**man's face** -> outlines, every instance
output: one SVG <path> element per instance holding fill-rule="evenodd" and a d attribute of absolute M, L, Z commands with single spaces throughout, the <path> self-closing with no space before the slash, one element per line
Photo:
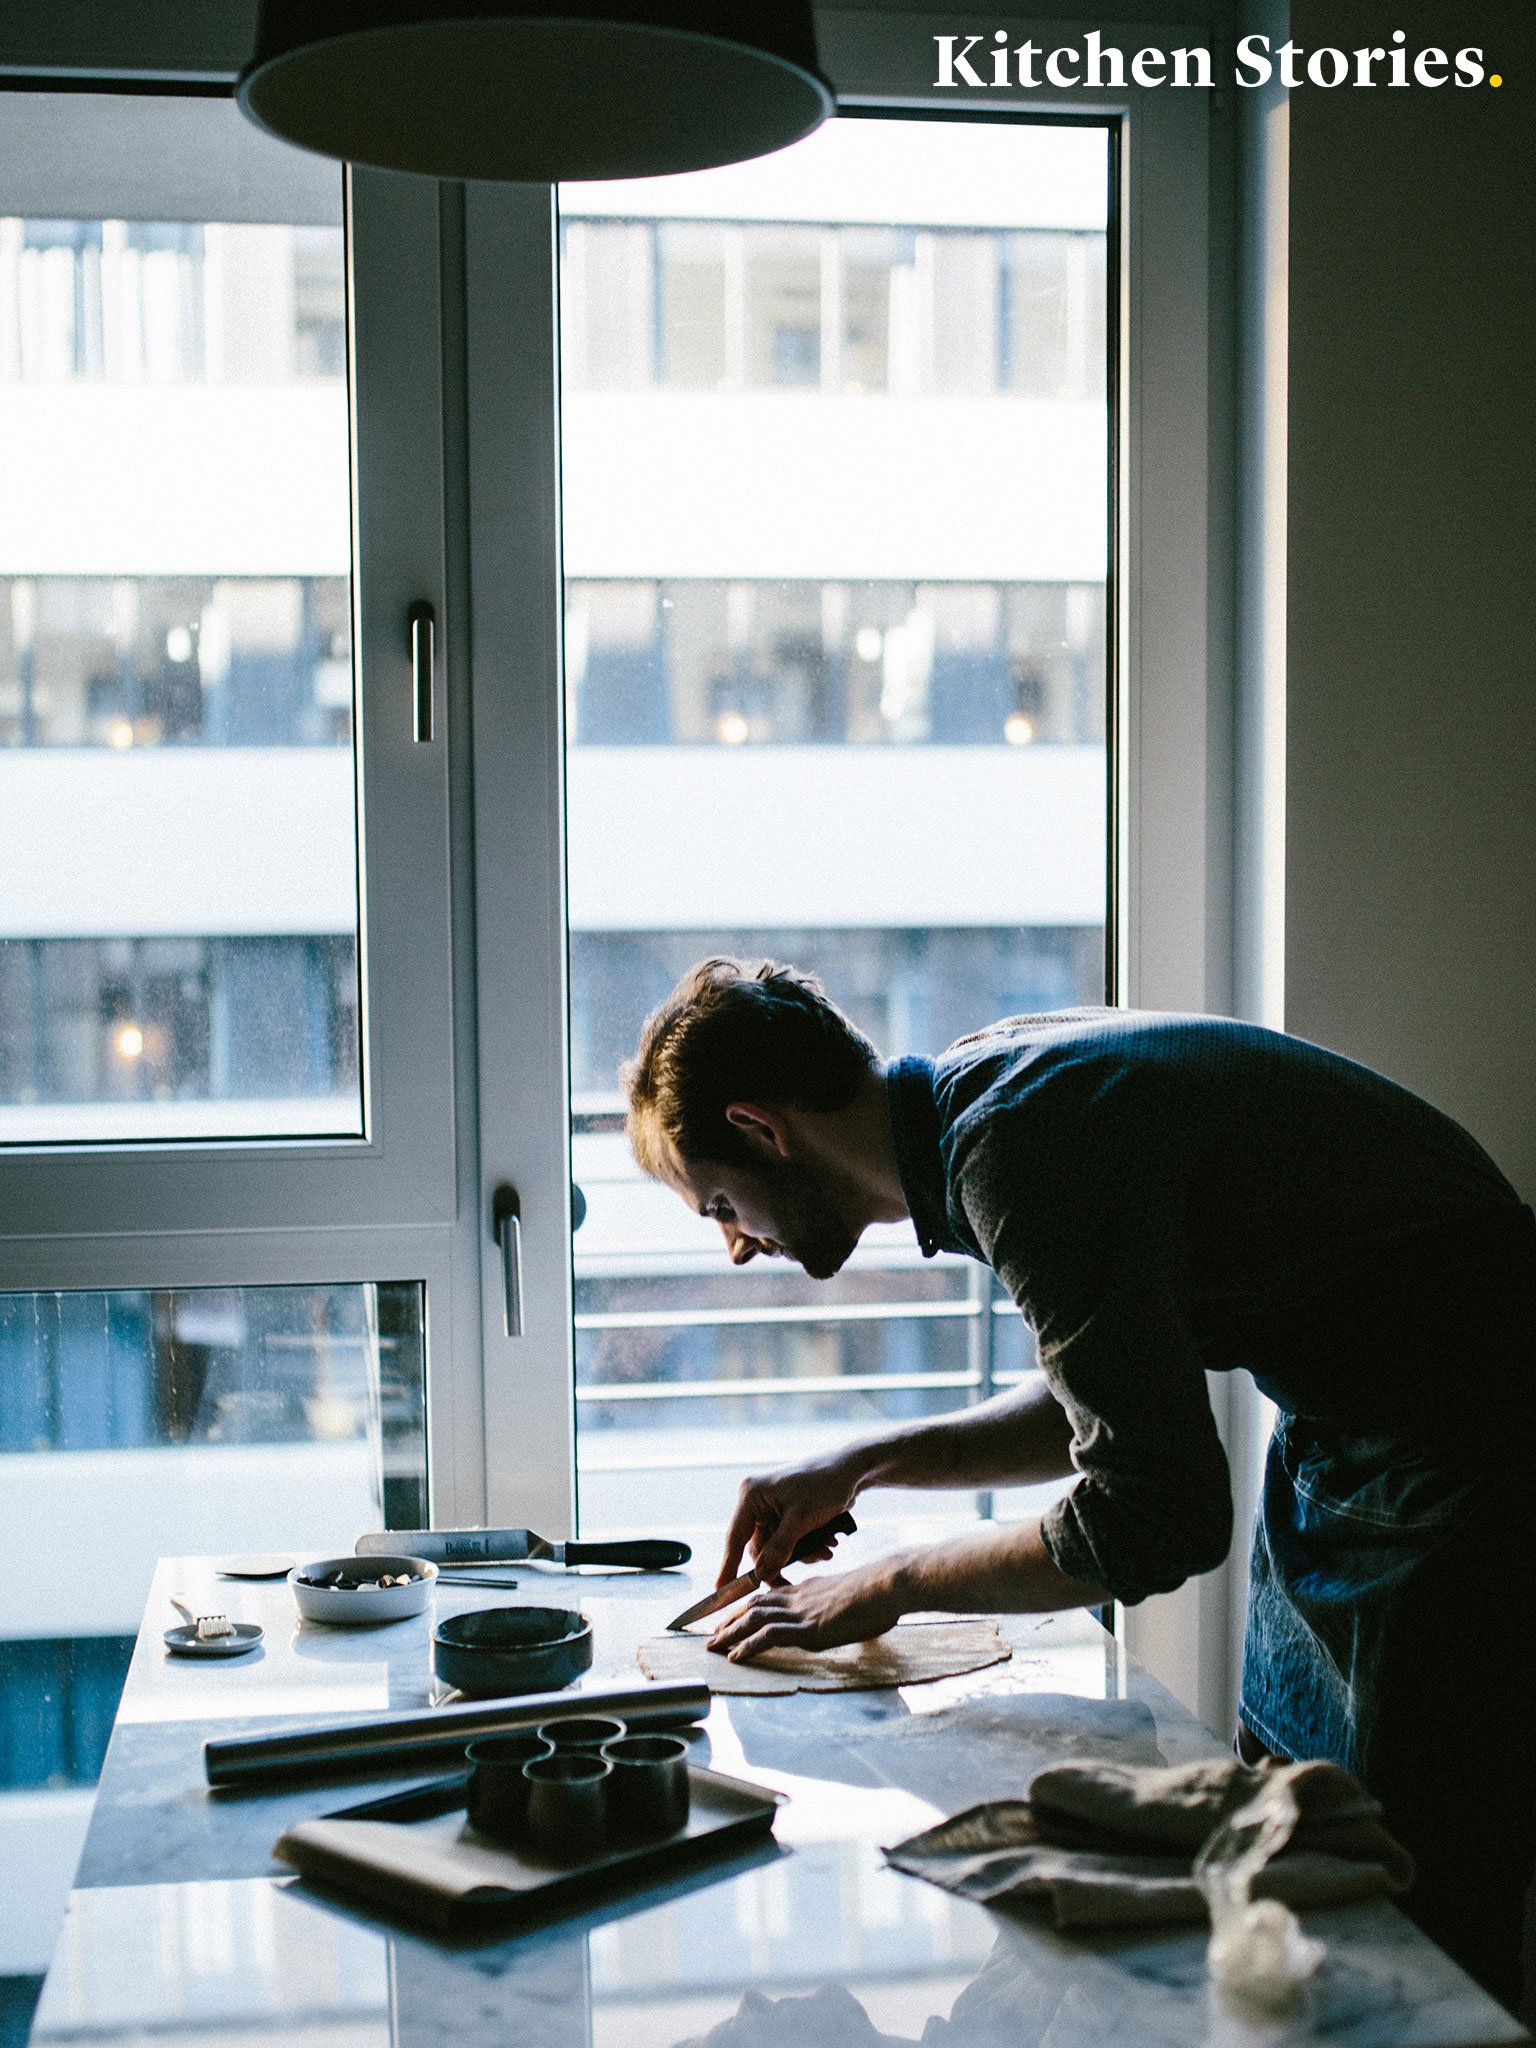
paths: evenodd
<path fill-rule="evenodd" d="M 828 1279 L 840 1270 L 857 1243 L 859 1233 L 844 1219 L 832 1178 L 811 1164 L 773 1157 L 753 1166 L 673 1162 L 663 1174 L 668 1184 L 699 1213 L 713 1218 L 722 1230 L 733 1265 L 743 1266 L 758 1255 L 786 1257 L 799 1263 L 811 1278 Z"/>

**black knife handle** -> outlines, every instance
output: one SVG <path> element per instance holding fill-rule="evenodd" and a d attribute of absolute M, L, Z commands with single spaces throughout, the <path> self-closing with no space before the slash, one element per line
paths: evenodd
<path fill-rule="evenodd" d="M 567 1542 L 564 1547 L 564 1562 L 568 1565 L 588 1564 L 628 1566 L 648 1571 L 659 1571 L 686 1564 L 692 1555 L 690 1546 L 682 1542 L 662 1539 L 639 1539 L 605 1543 Z"/>
<path fill-rule="evenodd" d="M 826 1523 L 802 1536 L 793 1549 L 789 1562 L 801 1562 L 817 1551 L 835 1546 L 835 1540 L 839 1535 L 856 1533 L 857 1525 L 850 1512 L 843 1511 Z"/>

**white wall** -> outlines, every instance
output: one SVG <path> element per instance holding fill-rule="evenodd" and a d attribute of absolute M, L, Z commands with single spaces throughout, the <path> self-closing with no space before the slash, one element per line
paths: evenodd
<path fill-rule="evenodd" d="M 927 926 L 1098 925 L 1104 916 L 1105 772 L 1102 748 L 1066 746 L 976 748 L 892 745 L 880 747 L 574 748 L 568 764 L 570 916 L 576 930 Z"/>
<path fill-rule="evenodd" d="M 1102 748 L 1042 745 L 1033 747 L 577 747 L 569 759 L 571 925 L 579 930 L 925 926 L 1095 925 L 1102 920 L 1105 782 Z M 0 937 L 324 934 L 357 928 L 352 762 L 346 748 L 173 748 L 0 750 L 0 805 L 10 850 L 0 875 Z M 783 819 L 815 820 L 786 836 Z"/>
<path fill-rule="evenodd" d="M 164 747 L 118 752 L 107 749 L 23 748 L 0 750 L 0 817 L 5 820 L 6 855 L 0 870 L 0 938 L 28 937 L 325 934 L 357 930 L 354 764 L 350 748 Z"/>
<path fill-rule="evenodd" d="M 795 148 L 709 171 L 643 179 L 564 183 L 559 189 L 562 215 L 585 216 L 735 219 L 767 221 L 1102 229 L 1107 209 L 1103 143 L 1100 133 L 980 122 L 956 129 L 939 129 L 924 121 L 870 123 L 831 121 Z"/>
<path fill-rule="evenodd" d="M 1101 403 L 996 397 L 835 396 L 816 392 L 624 392 L 569 393 L 563 403 L 564 566 L 570 577 L 612 576 L 1097 581 L 1105 575 L 1105 414 Z"/>
<path fill-rule="evenodd" d="M 1090 401 L 661 391 L 570 393 L 564 402 L 565 570 L 575 577 L 749 577 L 1097 581 L 1105 575 L 1104 409 Z M 346 392 L 339 386 L 132 385 L 75 383 L 0 386 L 0 445 L 6 449 L 6 488 L 0 495 L 0 562 L 11 575 L 344 576 L 350 568 Z"/>
<path fill-rule="evenodd" d="M 1515 81 L 1512 91 L 1296 92 L 1291 103 L 1288 610 L 1285 928 L 1286 1026 L 1390 1074 L 1465 1122 L 1529 1199 L 1536 1195 L 1536 697 L 1532 668 L 1536 445 L 1530 374 L 1536 276 L 1527 260 L 1532 120 L 1520 84 L 1536 63 L 1536 19 L 1528 9 L 1498 9 L 1486 19 L 1490 63 Z M 1444 8 L 1412 0 L 1392 14 L 1410 49 L 1443 41 Z M 1335 6 L 1294 0 L 1292 34 L 1306 46 L 1338 40 Z"/>
<path fill-rule="evenodd" d="M 206 385 L 144 386 L 71 383 L 0 385 L 0 446 L 5 450 L 5 483 L 0 495 L 0 561 L 7 575 L 341 576 L 351 569 L 347 395 L 340 384 L 256 387 Z"/>

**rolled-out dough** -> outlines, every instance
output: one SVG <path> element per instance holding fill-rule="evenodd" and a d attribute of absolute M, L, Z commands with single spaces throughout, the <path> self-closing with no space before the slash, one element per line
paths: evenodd
<path fill-rule="evenodd" d="M 650 1679 L 708 1684 L 711 1692 L 729 1694 L 783 1694 L 801 1690 L 823 1691 L 887 1689 L 967 1673 L 1010 1658 L 1011 1650 L 993 1621 L 907 1622 L 868 1642 L 823 1651 L 783 1648 L 767 1651 L 750 1663 L 733 1663 L 723 1654 L 709 1650 L 707 1636 L 671 1631 L 641 1643 L 637 1661 Z"/>

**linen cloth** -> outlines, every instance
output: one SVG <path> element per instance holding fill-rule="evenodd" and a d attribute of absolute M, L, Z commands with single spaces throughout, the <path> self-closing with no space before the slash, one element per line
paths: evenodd
<path fill-rule="evenodd" d="M 1026 1799 L 983 1803 L 884 1852 L 892 1866 L 980 1903 L 1020 1902 L 1043 1906 L 1059 1929 L 1079 1929 L 1206 1921 L 1206 1901 L 1193 1876 L 1194 1858 L 1216 1829 L 1277 1777 L 1290 1784 L 1299 1815 L 1290 1840 L 1256 1878 L 1252 1896 L 1274 1898 L 1298 1910 L 1408 1890 L 1414 1875 L 1412 1859 L 1381 1825 L 1381 1809 L 1347 1773 L 1326 1761 L 1265 1768 L 1244 1766 L 1233 1757 L 1166 1769 L 1093 1764 L 1064 1765 L 1037 1775 Z"/>

